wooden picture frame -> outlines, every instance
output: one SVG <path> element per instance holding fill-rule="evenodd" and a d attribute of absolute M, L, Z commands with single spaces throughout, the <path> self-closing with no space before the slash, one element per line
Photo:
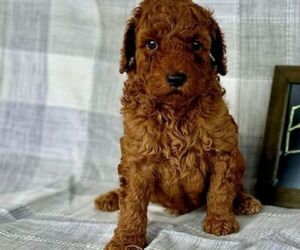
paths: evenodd
<path fill-rule="evenodd" d="M 276 66 L 273 78 L 273 82 L 269 106 L 267 121 L 265 130 L 262 155 L 260 164 L 258 170 L 258 180 L 256 188 L 256 195 L 263 203 L 288 207 L 300 207 L 300 190 L 291 188 L 282 188 L 276 186 L 278 180 L 279 160 L 282 154 L 283 136 L 284 127 L 286 126 L 287 113 L 290 91 L 292 84 L 300 85 L 300 66 Z M 290 152 L 295 153 L 294 151 L 288 151 Z"/>

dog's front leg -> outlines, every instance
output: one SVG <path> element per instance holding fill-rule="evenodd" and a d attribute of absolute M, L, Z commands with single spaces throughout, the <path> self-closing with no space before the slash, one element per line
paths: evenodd
<path fill-rule="evenodd" d="M 132 172 L 127 178 L 122 177 L 120 195 L 119 201 L 120 211 L 120 215 L 117 227 L 115 230 L 115 233 L 112 239 L 108 244 L 105 249 L 108 250 L 126 250 L 142 248 L 146 247 L 146 238 L 147 216 L 147 207 L 149 202 L 150 192 L 150 178 L 144 175 L 140 175 L 136 172 Z"/>
<path fill-rule="evenodd" d="M 212 169 L 210 179 L 210 185 L 209 190 L 207 196 L 207 214 L 204 223 L 204 231 L 216 235 L 226 235 L 235 232 L 239 230 L 239 225 L 235 218 L 233 210 L 233 201 L 236 195 L 236 181 L 237 183 L 236 165 L 234 153 L 224 153 L 218 155 L 214 157 Z"/>

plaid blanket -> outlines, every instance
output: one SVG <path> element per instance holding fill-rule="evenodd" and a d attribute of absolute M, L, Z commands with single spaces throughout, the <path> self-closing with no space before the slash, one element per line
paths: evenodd
<path fill-rule="evenodd" d="M 95 195 L 117 185 L 116 167 L 120 157 L 119 138 L 123 130 L 119 113 L 123 76 L 118 74 L 119 50 L 121 46 L 123 29 L 132 8 L 139 3 L 135 0 L 0 0 L 0 249 L 101 249 L 112 236 L 117 214 L 97 212 L 92 206 Z M 215 10 L 215 15 L 225 33 L 228 49 L 229 74 L 221 79 L 227 91 L 227 99 L 232 113 L 240 125 L 241 147 L 246 156 L 248 167 L 245 182 L 248 190 L 253 190 L 261 145 L 273 69 L 275 64 L 300 64 L 300 2 L 295 0 L 255 0 L 251 1 L 239 0 L 201 0 L 197 2 Z M 151 205 L 149 210 L 148 249 L 300 249 L 300 211 L 267 207 L 260 215 L 249 217 L 239 217 L 242 227 L 240 233 L 220 238 L 204 234 L 201 228 L 204 212 L 197 211 L 178 217 L 171 217 L 165 214 L 160 207 Z"/>

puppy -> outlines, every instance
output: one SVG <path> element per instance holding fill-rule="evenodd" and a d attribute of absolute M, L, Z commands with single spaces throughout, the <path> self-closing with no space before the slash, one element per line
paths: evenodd
<path fill-rule="evenodd" d="M 195 4 L 189 0 L 144 0 L 133 12 L 133 16 L 128 22 L 121 51 L 120 72 L 126 72 L 128 77 L 124 87 L 122 101 L 122 111 L 124 122 L 124 134 L 120 140 L 122 157 L 118 169 L 121 187 L 96 198 L 95 203 L 96 208 L 105 211 L 113 211 L 120 209 L 119 221 L 113 237 L 105 249 L 133 249 L 137 246 L 142 248 L 146 246 L 147 208 L 150 201 L 161 204 L 173 213 L 180 214 L 186 213 L 207 204 L 207 212 L 203 228 L 205 232 L 216 235 L 226 235 L 240 230 L 234 214 L 255 214 L 261 210 L 260 202 L 243 191 L 242 178 L 245 166 L 243 157 L 238 147 L 238 129 L 223 99 L 224 91 L 221 86 L 218 75 L 226 75 L 225 47 L 223 35 L 211 12 Z"/>

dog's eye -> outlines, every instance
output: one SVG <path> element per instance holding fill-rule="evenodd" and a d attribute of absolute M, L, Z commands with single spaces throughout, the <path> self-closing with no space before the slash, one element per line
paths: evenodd
<path fill-rule="evenodd" d="M 158 45 L 157 41 L 153 40 L 148 40 L 146 43 L 147 48 L 151 50 L 153 50 L 157 48 L 158 46 Z"/>
<path fill-rule="evenodd" d="M 193 41 L 191 47 L 193 51 L 200 51 L 198 50 L 202 49 L 202 44 L 201 43 L 197 41 Z"/>

